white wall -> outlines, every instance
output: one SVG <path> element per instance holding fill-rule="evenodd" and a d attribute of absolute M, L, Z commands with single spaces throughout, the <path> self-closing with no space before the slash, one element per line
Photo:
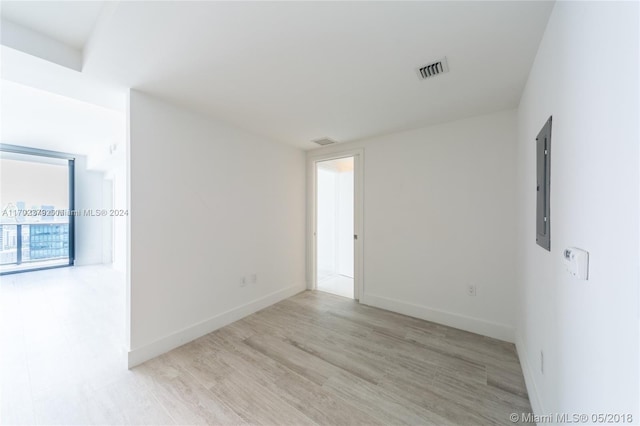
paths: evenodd
<path fill-rule="evenodd" d="M 127 254 L 127 216 L 114 216 L 112 224 L 113 230 L 112 253 L 113 268 L 122 272 L 126 272 Z M 115 210 L 129 212 L 127 200 L 127 181 L 126 164 L 119 164 L 110 170 L 106 175 L 112 181 L 113 195 L 113 206 Z"/>
<path fill-rule="evenodd" d="M 337 273 L 349 277 L 354 277 L 354 241 L 353 237 L 354 233 L 354 176 L 353 169 L 349 171 L 340 171 L 336 173 L 336 181 L 337 209 L 336 213 L 337 227 L 336 237 L 337 267 Z"/>
<path fill-rule="evenodd" d="M 518 109 L 518 237 L 517 241 L 519 294 L 517 344 L 534 410 L 538 413 L 629 413 L 634 415 L 634 423 L 638 423 L 638 367 L 639 363 L 638 340 L 638 224 L 640 212 L 638 206 L 638 113 L 638 4 L 634 2 L 556 2 Z M 553 115 L 551 151 L 551 253 L 535 244 L 535 137 L 549 115 Z M 563 271 L 562 250 L 573 245 L 590 252 L 589 281 L 576 280 Z M 540 351 L 544 351 L 544 375 L 540 369 Z"/>
<path fill-rule="evenodd" d="M 110 227 L 110 241 L 103 237 L 104 256 L 103 254 L 104 263 L 110 263 L 113 268 L 121 272 L 126 272 L 127 246 L 127 217 L 119 214 L 128 211 L 127 196 L 127 165 L 126 146 L 127 128 L 122 126 L 122 137 L 109 139 L 110 144 L 97 146 L 87 158 L 87 164 L 90 169 L 103 172 L 103 185 L 107 185 L 103 191 L 110 190 L 110 195 L 103 194 L 105 201 L 110 201 L 112 208 L 119 213 L 103 219 L 107 223 L 104 228 L 106 233 Z"/>
<path fill-rule="evenodd" d="M 82 265 L 99 264 L 103 262 L 103 217 L 95 216 L 86 216 L 81 214 L 75 218 L 75 265 Z M 82 212 L 86 209 L 97 210 L 103 208 L 103 172 L 87 170 L 87 158 L 83 156 L 76 156 L 75 165 L 75 209 Z"/>
<path fill-rule="evenodd" d="M 516 121 L 515 110 L 498 113 L 311 151 L 310 156 L 362 147 L 364 151 L 364 290 L 361 302 L 511 341 L 514 336 L 515 264 L 515 159 Z M 477 286 L 477 297 L 466 295 L 469 283 Z"/>
<path fill-rule="evenodd" d="M 318 168 L 317 173 L 317 194 L 318 198 L 317 219 L 317 267 L 319 274 L 330 273 L 335 273 L 337 269 L 336 246 L 337 229 L 336 216 L 336 172 L 322 168 Z"/>
<path fill-rule="evenodd" d="M 129 108 L 130 238 L 130 342 L 129 365 L 133 365 L 186 342 L 266 306 L 305 289 L 305 168 L 304 153 L 298 149 L 271 142 L 179 108 L 137 91 L 131 91 Z M 241 287 L 241 277 L 256 273 L 259 282 Z"/>
<path fill-rule="evenodd" d="M 317 267 L 320 275 L 328 273 L 337 274 L 353 277 L 354 265 L 354 179 L 353 171 L 344 171 L 328 168 L 318 167 L 317 174 L 317 195 L 318 199 L 317 208 Z"/>

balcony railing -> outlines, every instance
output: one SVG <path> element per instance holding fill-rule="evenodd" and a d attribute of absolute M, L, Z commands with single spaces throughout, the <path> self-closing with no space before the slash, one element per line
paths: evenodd
<path fill-rule="evenodd" d="M 64 264 L 64 261 L 69 259 L 69 224 L 60 222 L 46 223 L 34 223 L 0 224 L 0 272 L 35 268 L 56 263 Z"/>

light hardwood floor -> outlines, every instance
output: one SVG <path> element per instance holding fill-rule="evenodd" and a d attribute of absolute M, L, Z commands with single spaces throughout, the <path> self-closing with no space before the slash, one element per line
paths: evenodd
<path fill-rule="evenodd" d="M 92 356 L 92 363 L 74 356 L 71 363 L 55 353 L 48 369 L 32 369 L 28 354 L 22 364 L 18 355 L 2 362 L 3 384 L 1 423 L 80 424 L 259 424 L 287 425 L 400 424 L 471 425 L 510 424 L 509 413 L 529 412 L 530 408 L 520 366 L 512 344 L 362 305 L 352 300 L 326 293 L 306 291 L 128 371 L 124 366 L 123 354 L 113 350 L 112 344 L 100 346 L 106 354 Z M 85 279 L 103 280 L 92 270 L 85 270 Z M 72 373 L 74 364 L 82 373 Z"/>

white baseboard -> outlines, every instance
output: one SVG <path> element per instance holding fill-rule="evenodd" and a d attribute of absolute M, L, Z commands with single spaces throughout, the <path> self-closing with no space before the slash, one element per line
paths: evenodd
<path fill-rule="evenodd" d="M 384 297 L 374 295 L 367 293 L 361 297 L 360 302 L 364 304 L 384 309 L 405 315 L 430 321 L 486 336 L 513 343 L 515 336 L 514 328 L 507 325 L 455 313 Z"/>
<path fill-rule="evenodd" d="M 128 369 L 133 367 L 205 335 L 267 307 L 301 292 L 306 290 L 306 285 L 301 285 L 293 286 L 277 291 L 245 304 L 178 331 L 145 346 L 130 350 L 128 353 Z"/>
<path fill-rule="evenodd" d="M 522 368 L 530 403 L 534 414 L 541 416 L 545 414 L 537 388 L 531 367 L 531 363 L 528 361 L 526 348 L 520 335 L 516 334 L 516 348 L 519 360 Z"/>

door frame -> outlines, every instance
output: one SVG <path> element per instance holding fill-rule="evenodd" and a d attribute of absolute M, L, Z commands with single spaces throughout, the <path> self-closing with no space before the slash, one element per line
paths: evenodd
<path fill-rule="evenodd" d="M 317 290 L 317 163 L 321 162 L 350 157 L 354 157 L 354 234 L 358 236 L 354 241 L 354 300 L 361 301 L 364 293 L 364 260 L 363 256 L 364 242 L 363 212 L 364 200 L 364 172 L 364 149 L 348 149 L 350 150 L 338 151 L 308 156 L 307 161 L 307 243 L 307 289 L 312 290 Z"/>

